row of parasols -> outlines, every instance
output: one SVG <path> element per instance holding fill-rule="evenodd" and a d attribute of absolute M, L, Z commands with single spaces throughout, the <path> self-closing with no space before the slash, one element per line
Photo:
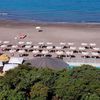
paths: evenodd
<path fill-rule="evenodd" d="M 16 44 L 18 45 L 11 45 L 10 41 L 0 41 L 0 46 L 1 50 L 2 50 L 4 51 L 8 49 L 9 52 L 12 53 L 19 52 L 17 53 L 23 54 L 30 51 L 30 49 L 32 53 L 35 54 L 41 54 L 46 55 L 51 54 L 52 49 L 53 50 L 55 54 L 60 55 L 58 56 L 65 55 L 74 55 L 74 51 L 78 51 L 77 53 L 79 52 L 80 54 L 80 51 L 83 56 L 93 55 L 91 56 L 98 56 L 99 58 L 100 54 L 99 56 L 100 50 L 100 48 L 96 47 L 96 43 L 89 43 L 91 44 L 85 43 L 81 43 L 81 46 L 80 47 L 76 47 L 74 43 L 67 43 L 67 46 L 65 42 L 58 43 L 61 45 L 57 46 L 53 46 L 55 45 L 51 42 L 43 43 L 45 42 L 39 42 L 38 45 L 33 45 L 31 41 L 27 42 L 20 41 Z"/>
<path fill-rule="evenodd" d="M 63 46 L 67 45 L 72 46 L 76 44 L 72 42 L 65 43 L 67 42 L 60 42 L 59 44 Z M 94 46 L 92 47 L 96 46 L 96 43 L 81 43 L 82 46 Z M 32 45 L 32 41 L 26 41 L 28 42 L 20 41 L 19 40 L 18 44 L 23 44 Z M 55 45 L 51 42 L 45 42 L 47 43 L 43 42 L 39 42 L 38 45 Z M 11 42 L 9 41 L 0 41 L 0 45 L 1 43 L 4 44 L 9 44 Z"/>
<path fill-rule="evenodd" d="M 74 46 L 74 43 L 69 43 L 61 42 L 60 41 L 59 46 L 55 46 L 57 50 L 58 49 L 62 49 L 62 47 L 69 46 L 70 46 L 70 49 L 74 49 L 73 50 L 77 48 Z M 54 45 L 52 42 L 48 42 L 44 43 L 45 42 L 40 42 L 35 46 L 33 47 L 37 49 L 40 47 L 38 46 L 46 46 L 49 50 L 49 48 L 52 49 Z M 86 43 L 81 43 L 81 47 L 79 47 L 80 50 L 84 50 L 86 46 L 87 47 L 92 47 L 96 50 L 99 50 L 100 48 L 94 48 L 96 47 L 96 43 L 88 43 L 90 44 Z M 26 42 L 22 41 L 19 41 L 17 44 L 17 45 L 14 45 L 11 47 L 16 48 L 18 44 L 19 45 L 21 46 L 26 45 L 26 48 L 29 48 L 33 45 L 31 41 Z M 6 47 L 8 47 L 6 46 L 11 44 L 10 41 L 0 41 L 1 48 Z"/>

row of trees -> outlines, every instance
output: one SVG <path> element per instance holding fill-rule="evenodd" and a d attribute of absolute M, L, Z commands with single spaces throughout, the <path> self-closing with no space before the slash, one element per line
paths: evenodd
<path fill-rule="evenodd" d="M 12 70 L 8 71 L 4 77 L 0 77 L 0 100 L 100 100 L 100 69 L 96 68 L 93 67 L 88 65 L 84 65 L 80 67 L 76 67 L 71 69 L 70 68 L 64 69 L 60 71 L 52 70 L 53 69 L 41 68 L 30 67 L 27 65 L 20 65 L 19 67 Z"/>

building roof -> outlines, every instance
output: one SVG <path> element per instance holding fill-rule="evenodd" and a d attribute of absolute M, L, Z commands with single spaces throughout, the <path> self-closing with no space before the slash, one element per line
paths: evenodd
<path fill-rule="evenodd" d="M 11 57 L 9 61 L 9 63 L 14 64 L 22 64 L 24 59 L 21 57 Z"/>
<path fill-rule="evenodd" d="M 4 66 L 3 65 L 3 62 L 1 60 L 0 62 L 0 67 Z"/>
<path fill-rule="evenodd" d="M 55 58 L 46 57 L 43 57 L 39 58 L 35 58 L 27 61 L 24 63 L 31 63 L 32 66 L 35 67 L 33 66 L 40 68 L 42 67 L 43 68 L 47 67 L 53 69 L 62 69 L 67 68 L 68 64 L 66 63 L 61 59 Z"/>
<path fill-rule="evenodd" d="M 17 64 L 5 64 L 3 68 L 3 72 L 8 71 L 11 69 L 13 69 L 19 65 Z"/>

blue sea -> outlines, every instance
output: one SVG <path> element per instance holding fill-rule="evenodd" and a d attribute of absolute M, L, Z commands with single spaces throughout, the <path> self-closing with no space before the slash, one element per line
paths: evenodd
<path fill-rule="evenodd" d="M 0 20 L 12 20 L 25 21 L 42 22 L 57 22 L 80 23 L 100 23 L 100 0 L 0 0 Z"/>

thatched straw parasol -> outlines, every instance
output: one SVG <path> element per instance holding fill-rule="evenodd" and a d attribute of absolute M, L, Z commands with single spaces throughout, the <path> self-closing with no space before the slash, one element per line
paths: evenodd
<path fill-rule="evenodd" d="M 63 61 L 63 60 L 56 58 L 44 57 L 40 57 L 42 58 L 35 58 L 27 61 L 24 63 L 31 63 L 32 66 L 34 67 L 34 66 L 39 68 L 43 67 L 41 68 L 47 68 L 45 67 L 49 68 L 54 69 L 59 69 L 57 70 L 61 69 L 59 70 L 66 68 L 67 68 L 68 64 Z"/>
<path fill-rule="evenodd" d="M 0 61 L 4 62 L 9 61 L 9 56 L 5 54 L 2 54 L 0 57 Z"/>

